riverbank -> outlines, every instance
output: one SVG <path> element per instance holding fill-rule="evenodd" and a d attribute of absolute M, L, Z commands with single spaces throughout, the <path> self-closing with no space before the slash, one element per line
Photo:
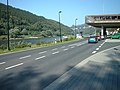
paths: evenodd
<path fill-rule="evenodd" d="M 48 42 L 39 42 L 34 44 L 30 43 L 19 42 L 13 43 L 10 44 L 10 49 L 12 50 L 8 51 L 7 49 L 7 45 L 0 45 L 0 54 L 6 53 L 19 51 L 24 50 L 30 49 L 33 48 L 41 47 L 45 46 L 49 46 L 57 44 L 60 44 L 73 41 L 78 40 L 80 39 L 76 39 L 73 37 L 69 38 L 66 38 L 62 40 L 62 42 L 59 41 L 59 40 Z"/>

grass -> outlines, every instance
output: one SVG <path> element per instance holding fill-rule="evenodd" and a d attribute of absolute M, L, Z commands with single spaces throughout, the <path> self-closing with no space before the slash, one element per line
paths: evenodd
<path fill-rule="evenodd" d="M 75 41 L 76 39 L 73 37 L 69 37 L 71 38 L 66 38 L 61 41 L 63 42 L 57 41 L 56 42 L 58 43 L 52 42 L 41 42 L 34 44 L 22 42 L 18 42 L 12 43 L 10 45 L 10 49 L 12 50 L 8 51 L 7 49 L 7 45 L 0 45 L 0 54 L 11 52 L 21 51 L 22 50 L 26 50 L 39 47 L 48 46 L 54 45 L 57 44 L 61 44 L 67 42 Z"/>

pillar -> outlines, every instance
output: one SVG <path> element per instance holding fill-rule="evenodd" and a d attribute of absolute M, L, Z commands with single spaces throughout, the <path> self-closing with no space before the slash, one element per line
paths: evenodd
<path fill-rule="evenodd" d="M 104 39 L 107 37 L 106 30 L 106 29 L 103 25 L 101 28 L 101 38 Z"/>

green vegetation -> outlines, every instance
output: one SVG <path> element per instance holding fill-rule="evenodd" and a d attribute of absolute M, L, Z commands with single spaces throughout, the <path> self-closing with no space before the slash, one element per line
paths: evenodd
<path fill-rule="evenodd" d="M 27 11 L 22 10 L 9 6 L 9 22 L 10 28 L 9 33 L 10 31 L 10 37 L 13 38 L 21 38 L 38 37 L 49 37 L 58 36 L 59 34 L 59 24 L 58 22 L 53 20 L 47 19 L 46 18 L 42 16 L 38 16 Z M 6 39 L 7 32 L 6 25 L 7 20 L 6 13 L 7 15 L 6 10 L 6 5 L 5 5 L 1 3 L 0 4 L 0 39 Z M 62 35 L 70 35 L 72 31 L 73 30 L 68 27 L 62 24 L 61 26 L 62 30 Z"/>
<path fill-rule="evenodd" d="M 44 46 L 48 46 L 56 44 L 59 44 L 62 42 L 58 41 L 55 41 L 58 43 L 56 43 L 53 41 L 51 42 L 41 42 L 34 44 L 22 42 L 18 42 L 12 43 L 10 45 L 10 49 L 12 50 L 8 51 L 7 49 L 7 45 L 0 45 L 0 55 L 2 53 L 13 52 L 22 50 L 26 50 L 27 49 L 40 47 Z M 64 41 L 62 43 L 73 41 L 73 40 L 77 40 L 74 38 L 76 37 L 70 36 L 70 38 L 66 38 L 62 40 Z"/>

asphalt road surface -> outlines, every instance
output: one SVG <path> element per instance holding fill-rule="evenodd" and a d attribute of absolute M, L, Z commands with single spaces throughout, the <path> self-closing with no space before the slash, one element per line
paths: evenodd
<path fill-rule="evenodd" d="M 105 42 L 105 40 L 99 41 L 98 43 L 94 44 L 89 44 L 88 45 L 87 40 L 83 39 L 84 40 L 80 40 L 72 42 L 61 44 L 56 45 L 47 47 L 38 48 L 25 51 L 0 55 L 0 90 L 41 90 L 43 89 L 51 83 L 58 78 L 67 71 L 69 70 L 77 64 L 81 62 L 81 61 L 98 52 L 115 46 L 120 45 L 120 42 L 108 42 L 110 41 Z"/>

